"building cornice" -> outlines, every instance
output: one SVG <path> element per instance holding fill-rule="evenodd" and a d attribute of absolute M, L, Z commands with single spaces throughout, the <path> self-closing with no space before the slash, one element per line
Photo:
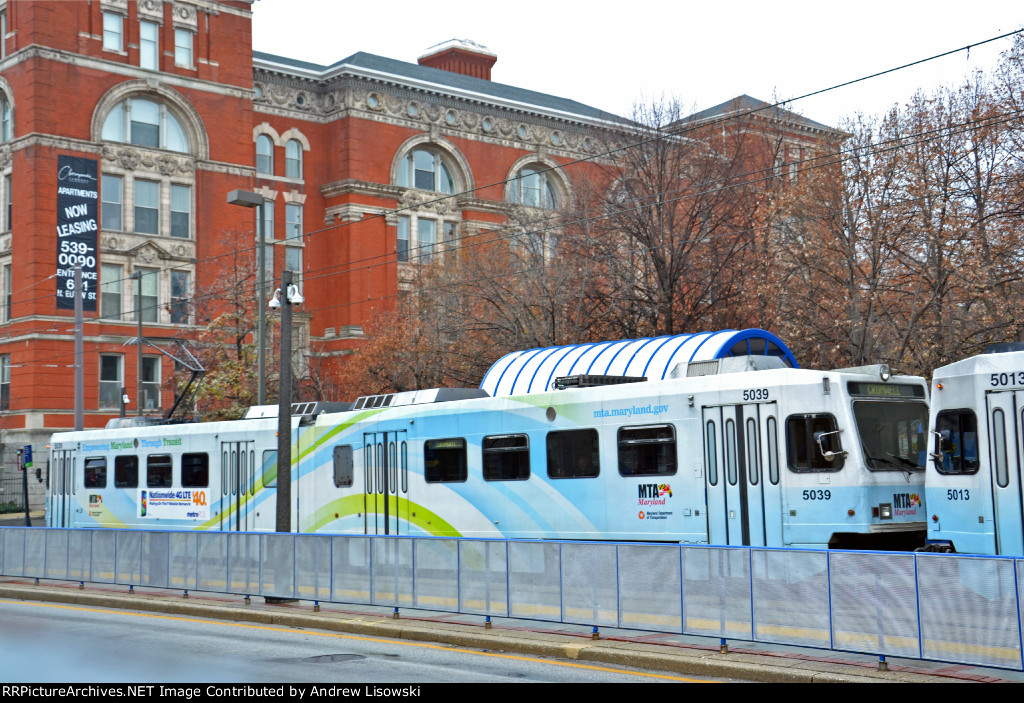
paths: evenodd
<path fill-rule="evenodd" d="M 199 90 L 210 93 L 247 100 L 251 100 L 255 93 L 250 89 L 169 73 L 143 69 L 139 67 L 34 44 L 15 51 L 0 63 L 0 73 L 20 63 L 36 59 L 52 61 L 136 79 L 155 81 L 165 85 L 181 89 Z"/>

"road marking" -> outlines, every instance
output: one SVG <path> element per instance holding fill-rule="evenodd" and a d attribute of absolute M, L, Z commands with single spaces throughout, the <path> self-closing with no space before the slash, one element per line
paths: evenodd
<path fill-rule="evenodd" d="M 342 639 L 431 649 L 475 655 L 611 673 L 693 683 L 716 683 L 716 681 L 706 681 L 662 674 L 624 670 L 585 664 L 555 661 L 548 659 L 466 649 L 426 643 L 407 642 L 399 640 L 359 636 L 292 628 L 278 627 L 146 613 L 142 613 L 46 603 L 0 599 L 0 603 L 80 611 L 116 615 L 170 620 L 174 621 L 250 629 L 297 634 L 303 634 Z M 585 646 L 571 647 L 576 654 Z"/>

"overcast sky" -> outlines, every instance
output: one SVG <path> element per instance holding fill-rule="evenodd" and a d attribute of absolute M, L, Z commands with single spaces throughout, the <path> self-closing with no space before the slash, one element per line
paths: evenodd
<path fill-rule="evenodd" d="M 339 0 L 257 0 L 253 6 L 254 49 L 297 59 L 328 65 L 360 51 L 414 63 L 430 46 L 454 38 L 472 39 L 499 56 L 491 75 L 495 81 L 568 98 L 621 115 L 628 115 L 636 102 L 671 94 L 698 111 L 745 93 L 764 100 L 792 98 L 1018 30 L 1024 25 L 1024 2 L 1004 0 L 949 1 L 863 0 L 853 3 L 818 1 L 701 3 L 597 0 L 520 3 L 486 3 L 475 0 L 352 2 Z M 842 117 L 861 112 L 874 115 L 903 102 L 917 89 L 955 84 L 971 71 L 993 68 L 1012 41 L 1011 37 L 941 59 L 791 104 L 791 108 L 816 121 L 837 125 Z"/>

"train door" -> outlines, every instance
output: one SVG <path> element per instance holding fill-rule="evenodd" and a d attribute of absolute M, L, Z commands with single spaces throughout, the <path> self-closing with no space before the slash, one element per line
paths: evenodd
<path fill-rule="evenodd" d="M 54 512 L 53 520 L 48 522 L 51 527 L 73 527 L 74 501 L 74 481 L 76 477 L 76 459 L 74 450 L 53 450 L 53 464 L 56 468 L 50 477 L 51 485 L 51 505 Z"/>
<path fill-rule="evenodd" d="M 777 407 L 775 403 L 704 407 L 703 413 L 707 503 L 709 540 L 711 544 L 758 546 L 781 544 L 781 495 L 778 476 L 777 427 Z"/>
<path fill-rule="evenodd" d="M 408 446 L 406 430 L 364 433 L 364 528 L 366 534 L 398 535 L 402 533 L 401 525 L 408 522 L 409 515 Z"/>
<path fill-rule="evenodd" d="M 220 512 L 220 530 L 225 531 L 249 531 L 255 528 L 255 512 L 252 499 L 256 475 L 255 456 L 255 441 L 221 442 L 221 478 L 222 508 Z"/>
<path fill-rule="evenodd" d="M 989 460 L 993 498 L 996 549 L 998 554 L 1024 554 L 1024 534 L 1022 530 L 1022 492 L 1021 469 L 1024 453 L 1021 428 L 1024 424 L 1024 402 L 1024 391 L 994 391 L 986 395 L 989 448 Z M 964 456 L 968 456 L 973 448 L 963 447 Z"/>

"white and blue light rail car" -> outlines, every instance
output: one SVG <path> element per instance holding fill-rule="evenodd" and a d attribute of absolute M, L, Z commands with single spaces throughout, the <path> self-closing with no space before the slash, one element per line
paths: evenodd
<path fill-rule="evenodd" d="M 496 397 L 481 389 L 439 389 L 360 398 L 350 410 L 294 415 L 291 464 L 292 526 L 302 532 L 656 541 L 744 545 L 907 549 L 924 540 L 923 455 L 927 417 L 927 388 L 921 377 L 889 377 L 883 366 L 825 372 L 791 368 L 778 356 L 742 356 L 681 363 L 665 379 L 628 382 L 628 378 L 576 374 L 537 391 Z M 273 530 L 277 474 L 275 418 L 230 422 L 61 433 L 53 437 L 49 525 L 169 529 Z"/>
<path fill-rule="evenodd" d="M 926 503 L 930 517 L 928 521 L 928 538 L 932 548 L 988 555 L 1024 555 L 1024 521 L 1021 472 L 1024 467 L 1024 343 L 992 345 L 985 353 L 937 369 L 933 374 L 930 419 L 931 438 L 926 478 Z"/>

